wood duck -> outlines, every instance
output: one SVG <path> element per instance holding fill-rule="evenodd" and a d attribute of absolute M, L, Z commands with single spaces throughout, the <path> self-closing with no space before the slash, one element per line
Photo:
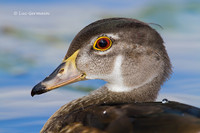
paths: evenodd
<path fill-rule="evenodd" d="M 61 64 L 57 67 L 55 71 L 35 86 L 32 90 L 31 95 L 41 94 L 59 87 L 82 80 L 97 79 L 105 80 L 107 83 L 99 89 L 93 91 L 88 95 L 78 99 L 74 100 L 63 106 L 56 112 L 52 115 L 43 127 L 40 133 L 77 133 L 81 132 L 88 133 L 144 133 L 148 132 L 156 133 L 163 132 L 161 133 L 170 132 L 193 133 L 200 132 L 200 109 L 187 105 L 175 102 L 165 100 L 162 102 L 155 102 L 161 86 L 171 73 L 171 64 L 162 39 L 158 32 L 152 28 L 146 23 L 134 19 L 126 18 L 109 18 L 94 22 L 82 29 L 76 36 L 69 47 L 68 51 Z"/>

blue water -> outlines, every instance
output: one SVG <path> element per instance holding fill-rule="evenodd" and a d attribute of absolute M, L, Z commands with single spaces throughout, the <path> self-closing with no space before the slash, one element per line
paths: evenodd
<path fill-rule="evenodd" d="M 26 118 L 21 118 L 6 120 L 1 120 L 0 122 L 1 126 L 1 130 L 0 131 L 3 133 L 9 133 L 13 132 L 18 133 L 26 132 L 33 133 L 39 132 L 42 127 L 42 126 L 44 123 L 48 118 L 49 117 L 24 117 Z"/>

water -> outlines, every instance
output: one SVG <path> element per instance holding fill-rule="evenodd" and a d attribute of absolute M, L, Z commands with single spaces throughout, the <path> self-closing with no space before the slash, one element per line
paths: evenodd
<path fill-rule="evenodd" d="M 113 7 L 104 6 L 106 3 L 93 2 L 89 4 L 88 1 L 81 3 L 76 2 L 60 4 L 41 4 L 37 0 L 35 5 L 21 2 L 20 4 L 5 3 L 1 3 L 0 8 L 1 9 L 0 16 L 0 92 L 0 132 L 5 133 L 16 132 L 14 133 L 39 132 L 43 125 L 52 114 L 64 104 L 72 100 L 87 94 L 87 92 L 104 84 L 104 81 L 98 80 L 85 81 L 70 85 L 47 93 L 39 96 L 31 97 L 30 93 L 33 86 L 50 74 L 61 62 L 73 37 L 86 25 L 98 19 L 110 16 L 115 16 L 136 18 L 146 22 L 160 24 L 164 29 L 159 28 L 158 26 L 152 25 L 152 27 L 156 28 L 163 37 L 165 42 L 166 47 L 173 65 L 173 74 L 170 80 L 166 82 L 162 88 L 158 97 L 158 101 L 162 101 L 163 98 L 167 98 L 170 101 L 178 101 L 195 106 L 200 107 L 200 56 L 200 29 L 199 25 L 200 17 L 198 17 L 200 13 L 200 1 L 183 1 L 183 3 L 171 1 L 163 3 L 162 2 L 146 1 L 144 0 L 139 2 L 127 2 L 116 1 L 110 2 Z M 24 16 L 14 15 L 14 11 L 33 12 L 49 12 L 51 15 L 38 16 L 28 15 Z"/>
<path fill-rule="evenodd" d="M 163 99 L 162 102 L 164 104 L 169 103 L 168 99 Z"/>

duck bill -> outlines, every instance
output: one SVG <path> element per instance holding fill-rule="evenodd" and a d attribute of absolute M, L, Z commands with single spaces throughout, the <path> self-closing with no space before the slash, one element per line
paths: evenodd
<path fill-rule="evenodd" d="M 68 59 L 64 60 L 63 61 L 54 71 L 54 72 L 47 77 L 42 81 L 35 86 L 34 87 L 31 92 L 31 94 L 32 96 L 41 94 L 46 92 L 57 88 L 68 84 L 76 82 L 81 80 L 85 80 L 85 77 L 86 75 L 78 70 L 76 66 L 76 59 L 79 52 L 79 50 L 77 50 L 74 54 L 69 57 Z"/>

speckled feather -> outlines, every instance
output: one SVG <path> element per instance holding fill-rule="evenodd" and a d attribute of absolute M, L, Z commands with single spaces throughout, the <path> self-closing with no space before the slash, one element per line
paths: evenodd
<path fill-rule="evenodd" d="M 62 118 L 66 116 L 70 113 L 78 109 L 93 105 L 107 104 L 120 103 L 145 102 L 154 101 L 156 98 L 161 85 L 168 77 L 171 71 L 171 65 L 163 43 L 163 41 L 159 34 L 147 24 L 143 22 L 134 19 L 120 18 L 112 18 L 110 19 L 105 19 L 97 21 L 87 26 L 79 32 L 72 42 L 68 51 L 65 57 L 66 59 L 73 54 L 76 50 L 80 49 L 80 52 L 77 58 L 77 68 L 82 71 L 87 73 L 87 75 L 93 75 L 98 76 L 103 74 L 105 75 L 109 75 L 114 67 L 115 61 L 116 56 L 120 54 L 124 56 L 124 60 L 121 65 L 122 67 L 121 71 L 124 78 L 124 83 L 128 86 L 133 86 L 149 79 L 144 78 L 150 78 L 153 73 L 158 74 L 152 81 L 141 86 L 129 92 L 122 92 L 120 93 L 110 92 L 106 86 L 103 87 L 82 98 L 73 101 L 65 105 L 58 110 L 47 122 L 43 128 L 42 132 L 48 131 L 52 131 L 57 132 L 62 127 L 63 123 Z M 103 34 L 107 34 L 111 34 L 118 35 L 120 39 L 114 40 L 112 48 L 113 50 L 109 51 L 109 53 L 105 55 L 95 55 L 93 51 L 89 48 L 92 42 L 90 41 L 94 38 L 99 36 Z M 107 82 L 112 82 L 109 78 Z"/>
<path fill-rule="evenodd" d="M 183 112 L 187 109 L 194 109 L 199 114 L 199 109 L 189 106 L 172 102 L 170 104 L 152 103 L 140 103 L 143 102 L 151 102 L 155 101 L 161 86 L 171 73 L 171 64 L 162 39 L 160 35 L 146 23 L 134 19 L 122 18 L 111 18 L 97 21 L 87 26 L 76 35 L 70 46 L 65 58 L 66 59 L 72 55 L 75 51 L 80 50 L 76 60 L 77 69 L 82 72 L 86 73 L 88 79 L 98 78 L 108 82 L 106 85 L 92 92 L 88 95 L 73 101 L 63 106 L 55 113 L 51 117 L 44 126 L 41 131 L 41 133 L 63 133 L 67 132 L 71 133 L 82 132 L 97 132 L 109 132 L 113 133 L 124 132 L 150 132 L 158 131 L 166 132 L 170 130 L 170 132 L 190 132 L 199 131 L 199 115 L 194 116 L 191 112 Z M 101 53 L 91 48 L 95 39 L 102 35 L 109 36 L 113 43 L 110 49 Z M 124 87 L 128 88 L 127 92 L 116 92 L 109 88 L 115 84 L 118 86 L 117 76 L 120 76 L 123 86 L 118 88 L 118 91 Z M 182 112 L 187 114 L 187 117 L 182 117 L 174 112 Z M 114 69 L 120 70 L 118 75 L 113 72 Z M 174 127 L 173 123 L 180 127 L 178 128 Z M 166 125 L 170 126 L 169 130 L 165 130 L 168 128 Z M 106 110 L 106 114 L 102 113 Z M 186 121 L 192 122 L 190 123 L 184 121 Z M 116 69 L 116 64 L 118 65 Z"/>
<path fill-rule="evenodd" d="M 200 109 L 194 107 L 179 103 L 175 102 L 169 102 L 164 104 L 157 102 L 153 102 L 149 103 L 143 103 L 121 104 L 111 104 L 93 105 L 76 110 L 67 115 L 62 117 L 62 125 L 56 130 L 51 130 L 51 132 L 60 133 L 148 133 L 191 133 L 195 133 L 200 132 Z M 49 132 L 49 130 L 46 131 Z"/>

